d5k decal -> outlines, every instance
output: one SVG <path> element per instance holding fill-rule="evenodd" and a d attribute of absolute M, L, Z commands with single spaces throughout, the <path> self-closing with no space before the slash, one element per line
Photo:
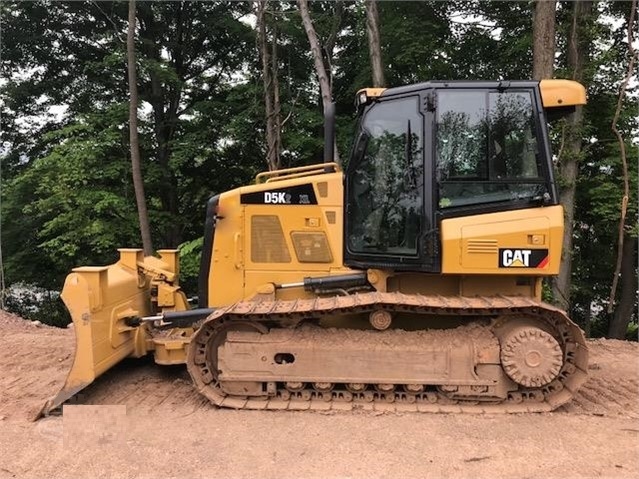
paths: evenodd
<path fill-rule="evenodd" d="M 278 188 L 265 191 L 258 191 L 241 194 L 241 204 L 262 204 L 285 205 L 314 205 L 318 203 L 315 194 L 314 189 L 312 184 L 303 184 L 282 188 Z"/>
<path fill-rule="evenodd" d="M 549 260 L 548 249 L 513 249 L 499 248 L 499 268 L 543 268 L 548 264 Z"/>

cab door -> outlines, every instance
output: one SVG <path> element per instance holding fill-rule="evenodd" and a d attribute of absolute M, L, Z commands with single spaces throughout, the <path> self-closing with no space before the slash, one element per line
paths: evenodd
<path fill-rule="evenodd" d="M 438 268 L 437 253 L 437 238 L 433 231 L 432 202 L 433 195 L 431 166 L 426 153 L 430 139 L 426 137 L 426 124 L 432 121 L 431 115 L 424 107 L 429 89 L 414 94 L 377 100 L 365 111 L 361 120 L 356 145 L 349 163 L 345 183 L 345 265 L 362 269 L 374 267 L 398 270 L 433 271 Z"/>

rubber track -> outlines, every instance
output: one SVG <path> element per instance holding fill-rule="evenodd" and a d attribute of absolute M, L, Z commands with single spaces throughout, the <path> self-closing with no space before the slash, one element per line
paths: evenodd
<path fill-rule="evenodd" d="M 559 309 L 531 298 L 499 296 L 473 297 L 446 297 L 434 295 L 413 295 L 398 293 L 371 292 L 351 295 L 322 298 L 252 302 L 244 301 L 216 311 L 203 322 L 191 341 L 187 359 L 187 367 L 197 389 L 215 405 L 237 409 L 308 410 L 337 410 L 368 409 L 386 411 L 402 411 L 488 413 L 549 412 L 570 401 L 587 378 L 588 351 L 583 332 Z M 525 316 L 544 321 L 554 329 L 564 351 L 564 364 L 557 378 L 549 384 L 537 390 L 520 389 L 517 393 L 509 395 L 509 399 L 499 403 L 453 400 L 439 393 L 426 393 L 413 396 L 396 391 L 392 398 L 377 392 L 373 401 L 367 401 L 356 393 L 352 399 L 339 390 L 328 393 L 330 397 L 312 390 L 290 393 L 285 390 L 278 390 L 277 395 L 269 398 L 251 398 L 226 395 L 219 387 L 205 364 L 206 344 L 230 321 L 249 322 L 253 324 L 268 321 L 294 323 L 309 318 L 320 319 L 334 314 L 363 313 L 382 308 L 391 311 L 430 315 L 483 316 L 504 318 Z"/>

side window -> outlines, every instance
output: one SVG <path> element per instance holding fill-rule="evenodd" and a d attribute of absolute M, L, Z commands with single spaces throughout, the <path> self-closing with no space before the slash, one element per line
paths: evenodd
<path fill-rule="evenodd" d="M 419 97 L 414 97 L 381 102 L 370 109 L 362 121 L 364 152 L 349 174 L 349 221 L 348 248 L 353 252 L 368 254 L 380 254 L 404 256 L 416 256 L 418 252 L 418 239 L 421 229 L 423 202 L 423 119 L 419 111 Z"/>
<path fill-rule="evenodd" d="M 437 176 L 439 187 L 439 207 L 444 208 L 486 203 L 539 198 L 546 190 L 545 182 L 541 175 L 531 93 L 526 91 L 512 92 L 447 90 L 438 92 L 436 131 Z"/>
<path fill-rule="evenodd" d="M 487 147 L 486 114 L 486 99 L 484 93 L 462 91 L 458 92 L 443 91 L 439 93 L 437 117 L 437 168 L 440 181 L 448 181 L 472 179 L 487 179 L 486 151 Z"/>

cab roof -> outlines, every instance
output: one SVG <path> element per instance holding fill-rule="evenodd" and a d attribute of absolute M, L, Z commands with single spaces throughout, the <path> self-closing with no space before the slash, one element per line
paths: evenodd
<path fill-rule="evenodd" d="M 568 107 L 586 104 L 586 91 L 583 85 L 573 80 L 557 79 L 544 79 L 539 82 L 526 80 L 502 81 L 478 81 L 458 80 L 450 81 L 438 80 L 391 88 L 364 88 L 357 92 L 358 99 L 363 93 L 370 99 L 409 93 L 431 88 L 468 88 L 483 89 L 524 88 L 532 88 L 539 87 L 544 108 Z"/>

